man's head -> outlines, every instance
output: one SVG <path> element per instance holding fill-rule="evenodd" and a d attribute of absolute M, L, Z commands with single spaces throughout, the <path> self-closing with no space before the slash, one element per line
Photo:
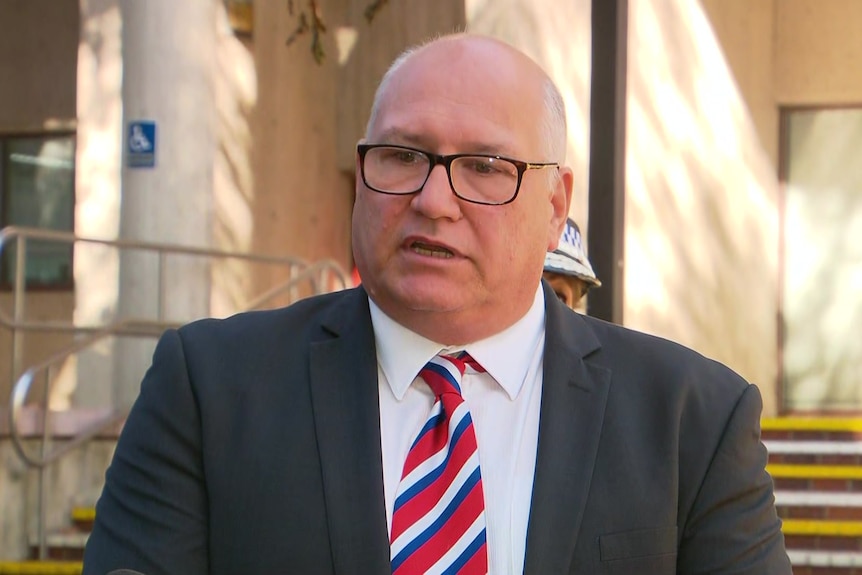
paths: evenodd
<path fill-rule="evenodd" d="M 467 343 L 500 332 L 523 316 L 530 307 L 541 275 L 545 253 L 556 247 L 568 210 L 573 180 L 570 168 L 563 166 L 565 145 L 565 118 L 559 93 L 539 66 L 514 48 L 491 38 L 466 35 L 446 36 L 410 51 L 392 66 L 379 87 L 363 144 L 396 146 L 400 148 L 361 148 L 357 156 L 357 178 L 353 225 L 354 256 L 366 290 L 379 307 L 402 325 L 443 344 Z M 471 154 L 466 158 L 439 158 L 455 154 Z"/>
<path fill-rule="evenodd" d="M 581 299 L 591 287 L 597 287 L 601 285 L 595 274 L 584 249 L 580 229 L 575 221 L 568 218 L 564 230 L 556 250 L 547 253 L 545 260 L 544 277 L 561 300 L 572 309 L 576 308 Z"/>

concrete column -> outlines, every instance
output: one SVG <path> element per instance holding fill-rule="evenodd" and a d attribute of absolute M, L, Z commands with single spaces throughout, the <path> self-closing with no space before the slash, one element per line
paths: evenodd
<path fill-rule="evenodd" d="M 75 233 L 80 236 L 113 240 L 119 233 L 122 112 L 122 23 L 119 0 L 80 0 L 80 36 L 78 52 L 77 91 L 76 200 Z M 75 304 L 74 321 L 77 326 L 100 326 L 116 318 L 119 288 L 118 279 L 119 264 L 117 251 L 106 247 L 82 244 L 76 247 L 74 257 Z M 83 352 L 70 358 L 64 368 L 64 374 L 70 371 L 78 375 L 74 378 L 62 377 L 55 385 L 50 399 L 53 409 L 65 409 L 74 405 L 80 407 L 100 407 L 110 404 L 111 379 L 113 375 L 114 341 L 109 338 L 100 341 Z"/>
<path fill-rule="evenodd" d="M 122 170 L 122 198 L 119 233 L 123 239 L 204 247 L 211 246 L 213 191 L 213 169 L 216 151 L 213 83 L 216 42 L 217 0 L 148 0 L 144 2 L 122 2 L 123 46 L 124 159 Z M 210 262 L 203 258 L 125 251 L 120 256 L 119 316 L 184 322 L 207 315 L 209 311 Z M 150 362 L 154 339 L 123 338 L 118 344 L 115 385 L 117 401 L 131 400 L 137 395 L 139 382 Z M 128 125 L 137 121 L 155 121 L 155 166 L 148 168 L 130 168 L 128 160 Z"/>

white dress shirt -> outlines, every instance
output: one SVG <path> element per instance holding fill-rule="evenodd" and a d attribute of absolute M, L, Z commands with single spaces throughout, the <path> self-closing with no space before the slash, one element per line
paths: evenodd
<path fill-rule="evenodd" d="M 537 448 L 542 381 L 542 364 L 545 336 L 544 296 L 540 284 L 530 309 L 518 322 L 494 336 L 465 346 L 449 347 L 429 340 L 405 328 L 384 314 L 373 302 L 369 301 L 377 351 L 384 484 L 387 520 L 390 532 L 395 496 L 409 448 L 427 418 L 435 399 L 427 385 L 418 378 L 418 373 L 431 358 L 442 351 L 449 353 L 465 349 L 486 369 L 485 373 L 464 376 L 462 394 L 470 410 L 476 434 L 485 501 L 489 573 L 495 575 L 523 573 L 527 531 Z"/>

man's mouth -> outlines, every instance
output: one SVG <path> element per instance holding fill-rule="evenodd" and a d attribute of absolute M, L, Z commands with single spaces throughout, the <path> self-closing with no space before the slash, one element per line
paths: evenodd
<path fill-rule="evenodd" d="M 449 250 L 440 246 L 431 245 L 418 242 L 413 242 L 409 248 L 416 253 L 425 256 L 440 258 L 451 258 L 455 255 Z"/>

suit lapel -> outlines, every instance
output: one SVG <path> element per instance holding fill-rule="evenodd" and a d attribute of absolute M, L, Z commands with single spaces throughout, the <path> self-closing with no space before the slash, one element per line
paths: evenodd
<path fill-rule="evenodd" d="M 311 343 L 310 360 L 311 392 L 321 465 L 332 553 L 336 573 L 376 574 L 390 573 L 389 546 L 385 511 L 379 414 L 377 364 L 375 347 L 366 294 L 361 288 L 349 292 L 324 321 L 322 326 L 327 335 Z"/>
<path fill-rule="evenodd" d="M 588 495 L 597 453 L 610 381 L 610 372 L 584 361 L 585 357 L 600 347 L 598 341 L 582 319 L 565 308 L 545 284 L 546 318 L 546 336 L 541 413 L 536 466 L 528 531 L 525 570 L 526 574 L 567 573 L 571 564 L 576 541 Z"/>

